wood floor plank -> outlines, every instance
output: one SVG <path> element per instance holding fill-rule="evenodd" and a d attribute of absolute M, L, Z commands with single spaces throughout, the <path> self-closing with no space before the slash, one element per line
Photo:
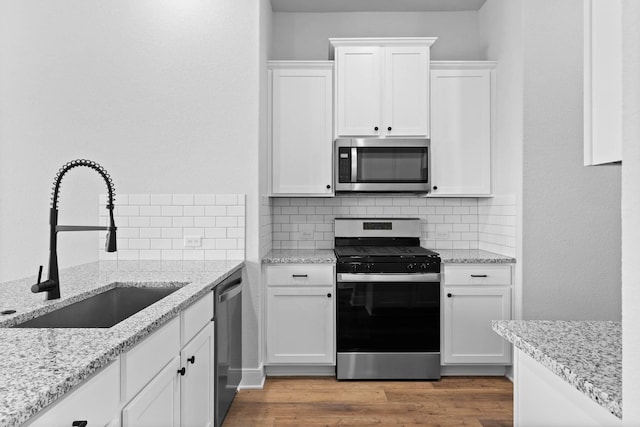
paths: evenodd
<path fill-rule="evenodd" d="M 507 379 L 499 377 L 446 377 L 439 381 L 337 381 L 333 378 L 313 378 L 268 378 L 262 390 L 243 390 L 238 393 L 224 423 L 224 427 L 261 427 L 376 426 L 415 426 L 448 427 L 459 426 L 482 427 L 512 427 L 512 410 L 513 386 Z"/>

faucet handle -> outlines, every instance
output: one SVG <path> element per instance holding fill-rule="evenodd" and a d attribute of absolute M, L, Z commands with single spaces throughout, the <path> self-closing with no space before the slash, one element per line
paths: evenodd
<path fill-rule="evenodd" d="M 41 283 L 42 274 L 43 270 L 43 265 L 40 265 L 39 268 L 38 276 L 37 281 L 38 284 Z"/>

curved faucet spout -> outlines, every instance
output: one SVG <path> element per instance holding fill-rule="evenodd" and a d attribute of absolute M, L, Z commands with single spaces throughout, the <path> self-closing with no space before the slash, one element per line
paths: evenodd
<path fill-rule="evenodd" d="M 82 159 L 77 159 L 65 164 L 57 173 L 54 179 L 50 212 L 50 246 L 48 276 L 48 280 L 41 282 L 41 276 L 38 277 L 38 283 L 32 286 L 31 289 L 33 293 L 47 291 L 47 300 L 60 298 L 60 293 L 57 254 L 57 233 L 63 231 L 80 231 L 103 230 L 107 231 L 105 249 L 108 253 L 117 251 L 116 236 L 116 229 L 113 214 L 115 194 L 115 190 L 112 179 L 106 170 L 100 165 L 94 161 Z M 58 206 L 61 183 L 63 178 L 68 171 L 76 167 L 87 167 L 96 171 L 104 180 L 106 184 L 108 193 L 108 201 L 106 207 L 109 211 L 109 226 L 70 226 L 58 225 Z"/>

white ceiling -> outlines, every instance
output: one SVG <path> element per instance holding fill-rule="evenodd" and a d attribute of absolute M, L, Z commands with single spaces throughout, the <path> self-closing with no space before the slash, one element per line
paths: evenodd
<path fill-rule="evenodd" d="M 361 12 L 375 11 L 412 12 L 420 11 L 424 12 L 445 11 L 475 11 L 480 9 L 486 0 L 271 0 L 272 8 L 274 12 Z"/>

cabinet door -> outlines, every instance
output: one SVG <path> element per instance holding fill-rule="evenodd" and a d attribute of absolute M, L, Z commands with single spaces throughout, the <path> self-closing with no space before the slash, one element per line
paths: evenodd
<path fill-rule="evenodd" d="M 384 47 L 384 93 L 382 105 L 384 116 L 382 132 L 387 136 L 416 136 L 429 137 L 429 48 L 425 46 L 412 46 L 410 47 Z"/>
<path fill-rule="evenodd" d="M 212 411 L 213 403 L 213 382 L 214 378 L 213 359 L 214 342 L 213 337 L 213 324 L 205 326 L 181 351 L 181 366 L 186 368 L 186 374 L 180 377 L 181 383 L 181 427 L 209 427 L 213 425 Z"/>
<path fill-rule="evenodd" d="M 448 364 L 462 363 L 497 364 L 509 364 L 511 360 L 511 345 L 505 340 L 493 332 L 491 325 L 491 320 L 507 320 L 511 318 L 511 289 L 507 287 L 452 287 L 444 287 L 444 319 L 443 326 L 444 332 L 443 363 Z"/>
<path fill-rule="evenodd" d="M 333 195 L 332 182 L 332 125 L 333 103 L 332 69 L 277 69 L 272 71 L 272 100 L 271 104 L 272 116 L 272 194 Z"/>
<path fill-rule="evenodd" d="M 74 421 L 86 421 L 88 426 L 99 425 L 106 425 L 119 413 L 120 395 L 120 364 L 118 359 L 91 377 L 60 400 L 54 403 L 43 413 L 32 421 L 27 423 L 31 427 L 71 426 Z"/>
<path fill-rule="evenodd" d="M 381 71 L 380 52 L 381 47 L 363 46 L 353 46 L 336 48 L 336 57 L 337 77 L 336 81 L 337 95 L 337 136 L 377 136 L 381 134 L 381 82 L 380 75 Z"/>
<path fill-rule="evenodd" d="M 432 194 L 437 196 L 448 195 L 488 195 L 491 191 L 491 155 L 490 151 L 491 131 L 491 70 L 431 70 L 431 110 Z"/>
<path fill-rule="evenodd" d="M 180 367 L 180 357 L 176 356 L 124 409 L 122 413 L 123 427 L 180 427 L 180 375 L 178 371 Z"/>
<path fill-rule="evenodd" d="M 331 364 L 335 363 L 334 328 L 334 304 L 333 287 L 269 287 L 267 293 L 267 363 L 274 363 Z"/>

